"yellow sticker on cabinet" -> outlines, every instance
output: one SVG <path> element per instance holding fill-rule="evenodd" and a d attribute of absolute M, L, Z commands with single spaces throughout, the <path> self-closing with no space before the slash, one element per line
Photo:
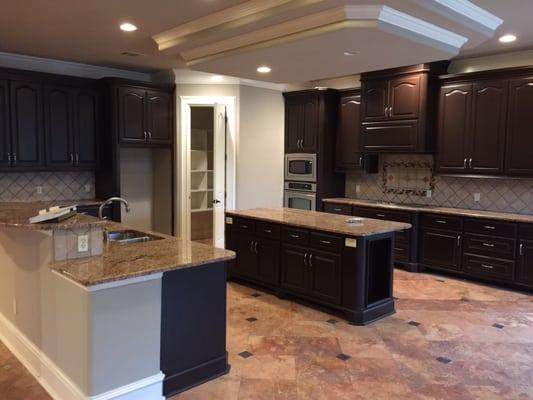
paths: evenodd
<path fill-rule="evenodd" d="M 225 220 L 226 224 L 233 224 L 233 218 L 231 217 L 226 217 Z"/>
<path fill-rule="evenodd" d="M 356 248 L 357 246 L 357 240 L 353 238 L 345 238 L 345 246 L 348 247 Z"/>

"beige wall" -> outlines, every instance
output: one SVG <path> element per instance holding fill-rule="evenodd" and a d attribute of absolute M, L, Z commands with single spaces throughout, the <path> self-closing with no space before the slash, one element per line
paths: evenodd
<path fill-rule="evenodd" d="M 448 73 L 464 73 L 495 69 L 514 67 L 527 66 L 533 65 L 533 50 L 528 51 L 512 52 L 505 53 L 482 57 L 453 60 L 448 69 Z"/>

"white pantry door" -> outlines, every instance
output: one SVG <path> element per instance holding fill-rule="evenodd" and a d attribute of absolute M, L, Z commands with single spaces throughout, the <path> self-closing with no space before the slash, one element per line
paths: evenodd
<path fill-rule="evenodd" d="M 224 216 L 225 208 L 225 202 L 226 180 L 225 173 L 226 165 L 225 161 L 226 155 L 226 106 L 221 104 L 215 104 L 214 109 L 214 161 L 213 184 L 213 222 L 214 230 L 213 228 L 214 247 L 224 248 L 224 240 L 225 220 Z"/>

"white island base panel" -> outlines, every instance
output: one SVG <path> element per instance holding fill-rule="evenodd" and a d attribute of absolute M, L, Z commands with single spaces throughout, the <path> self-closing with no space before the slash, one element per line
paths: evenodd
<path fill-rule="evenodd" d="M 1 228 L 0 233 L 0 339 L 50 394 L 55 400 L 112 400 L 163 400 L 163 374 L 160 370 L 161 277 L 145 281 L 133 280 L 130 284 L 112 285 L 91 291 L 52 271 L 49 266 L 54 256 L 53 238 L 51 231 L 31 231 L 14 228 Z"/>

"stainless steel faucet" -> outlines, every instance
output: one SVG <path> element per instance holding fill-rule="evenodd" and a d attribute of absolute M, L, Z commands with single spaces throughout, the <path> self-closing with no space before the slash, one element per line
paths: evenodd
<path fill-rule="evenodd" d="M 103 202 L 100 206 L 99 208 L 98 215 L 100 219 L 103 219 L 103 210 L 105 206 L 114 202 L 120 202 L 124 204 L 125 206 L 125 211 L 129 213 L 130 210 L 128 202 L 124 199 L 119 197 L 111 197 Z"/>

